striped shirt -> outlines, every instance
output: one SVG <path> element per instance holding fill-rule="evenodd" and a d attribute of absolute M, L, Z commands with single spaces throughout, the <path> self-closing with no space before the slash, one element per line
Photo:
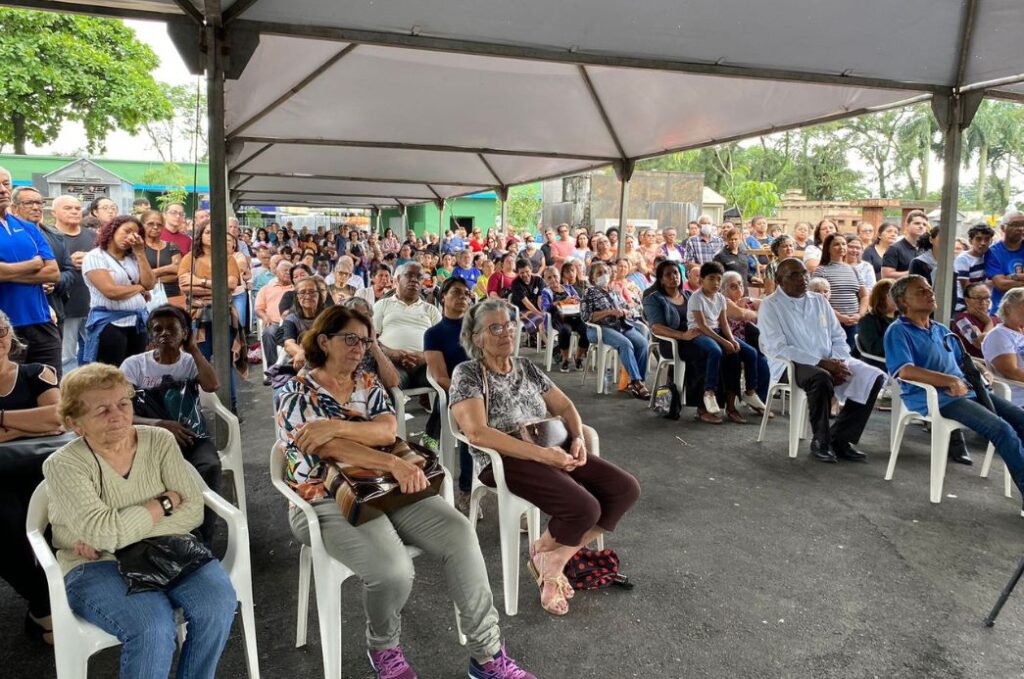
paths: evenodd
<path fill-rule="evenodd" d="M 122 286 L 128 286 L 139 283 L 140 275 L 138 265 L 134 257 L 128 254 L 121 261 L 99 247 L 88 252 L 83 260 L 82 271 L 90 296 L 90 308 L 103 308 L 114 311 L 145 309 L 146 301 L 142 294 L 138 293 L 126 299 L 114 300 L 106 298 L 91 281 L 88 275 L 93 270 L 107 270 L 115 284 Z M 134 317 L 112 321 L 113 325 L 121 327 L 133 327 L 138 320 Z"/>
<path fill-rule="evenodd" d="M 955 257 L 954 270 L 957 281 L 956 290 L 956 300 L 955 311 L 962 311 L 966 309 L 963 294 L 963 288 L 971 282 L 986 281 L 985 258 L 972 255 L 968 250 Z"/>
<path fill-rule="evenodd" d="M 834 310 L 847 315 L 858 313 L 860 308 L 859 292 L 863 284 L 859 274 L 851 265 L 839 262 L 832 262 L 827 265 L 817 267 L 813 276 L 827 279 L 831 287 L 830 303 Z"/>

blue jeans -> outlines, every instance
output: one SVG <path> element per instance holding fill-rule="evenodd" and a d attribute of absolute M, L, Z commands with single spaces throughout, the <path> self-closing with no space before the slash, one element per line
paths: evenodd
<path fill-rule="evenodd" d="M 1024 447 L 1021 442 L 1024 438 L 1024 410 L 1008 401 L 997 396 L 990 395 L 996 413 L 990 411 L 973 399 L 958 398 L 939 408 L 942 416 L 963 424 L 989 441 L 994 445 L 995 450 L 1005 463 L 1018 489 L 1024 494 Z"/>
<path fill-rule="evenodd" d="M 242 292 L 232 297 L 232 302 L 238 314 L 239 320 L 239 326 L 244 329 L 248 327 L 248 292 Z"/>
<path fill-rule="evenodd" d="M 214 679 L 219 659 L 225 647 L 235 613 L 237 598 L 231 582 L 219 561 L 213 560 L 191 574 L 166 592 L 150 591 L 128 595 L 126 583 L 113 560 L 78 565 L 64 577 L 70 607 L 74 613 L 121 640 L 120 679 L 166 679 L 170 671 L 176 646 L 175 608 L 182 608 L 188 631 L 177 668 L 176 679 Z"/>
<path fill-rule="evenodd" d="M 742 340 L 734 338 L 740 347 L 739 356 L 744 369 L 744 387 L 746 391 L 756 391 L 760 396 L 763 390 L 762 399 L 767 398 L 767 392 L 770 376 L 767 359 L 759 354 L 755 348 Z M 702 335 L 691 341 L 704 352 L 706 357 L 705 370 L 705 391 L 718 391 L 721 369 L 721 363 L 724 351 L 720 344 L 707 335 Z"/>
<path fill-rule="evenodd" d="M 623 366 L 631 380 L 645 380 L 648 366 L 648 342 L 638 330 L 632 328 L 623 333 L 605 326 L 602 330 L 603 343 L 615 349 Z M 588 340 L 592 343 L 597 343 L 597 334 L 593 328 L 587 327 Z M 597 378 L 604 379 L 604 375 Z"/>

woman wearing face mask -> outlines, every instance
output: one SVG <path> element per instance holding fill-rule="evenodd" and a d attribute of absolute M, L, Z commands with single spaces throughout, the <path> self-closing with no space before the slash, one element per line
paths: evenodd
<path fill-rule="evenodd" d="M 576 370 L 583 369 L 583 360 L 589 347 L 585 324 L 579 314 L 581 299 L 580 295 L 571 284 L 563 283 L 556 267 L 546 267 L 543 273 L 543 279 L 546 285 L 541 295 L 541 310 L 552 315 L 552 333 L 557 333 L 559 350 L 562 357 L 560 370 L 564 373 L 568 372 L 570 367 L 569 354 L 571 343 L 571 335 L 574 331 L 579 338 L 575 361 Z M 575 271 L 570 265 L 563 265 L 563 271 Z"/>
<path fill-rule="evenodd" d="M 650 394 L 644 383 L 648 365 L 647 357 L 648 342 L 634 326 L 634 322 L 625 301 L 619 293 L 610 287 L 611 279 L 610 270 L 604 262 L 596 261 L 590 267 L 589 279 L 592 285 L 584 294 L 581 305 L 581 315 L 584 322 L 602 326 L 602 341 L 617 351 L 620 361 L 631 380 L 625 390 L 639 400 L 649 399 Z M 597 330 L 587 327 L 588 340 L 592 343 L 597 341 Z M 600 374 L 597 379 L 605 379 Z"/>

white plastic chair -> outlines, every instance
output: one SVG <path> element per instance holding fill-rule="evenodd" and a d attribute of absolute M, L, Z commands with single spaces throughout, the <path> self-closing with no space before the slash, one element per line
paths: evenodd
<path fill-rule="evenodd" d="M 88 659 L 98 651 L 120 645 L 117 638 L 75 615 L 70 609 L 62 571 L 44 534 L 49 523 L 47 483 L 43 481 L 34 491 L 29 504 L 26 523 L 27 538 L 36 558 L 46 577 L 48 588 L 53 626 L 55 663 L 57 679 L 86 679 L 88 672 Z M 248 678 L 260 679 L 254 617 L 248 530 L 246 519 L 243 513 L 207 487 L 197 472 L 189 465 L 190 472 L 202 491 L 204 504 L 224 519 L 228 526 L 227 549 L 221 563 L 231 580 L 239 601 Z M 180 645 L 186 635 L 185 623 L 179 622 L 178 640 Z"/>
<path fill-rule="evenodd" d="M 1024 387 L 1024 383 L 999 376 L 989 364 L 987 367 L 993 376 L 992 388 L 996 395 L 1006 400 L 1011 400 L 1011 386 Z M 987 448 L 986 453 L 980 472 L 980 478 L 988 478 L 995 451 L 994 446 L 990 443 Z M 1009 470 L 1004 464 L 1004 495 L 1008 498 L 1012 498 L 1012 488 L 1013 484 Z M 974 359 L 977 364 L 980 359 Z"/>
<path fill-rule="evenodd" d="M 619 360 L 617 351 L 612 347 L 603 343 L 603 327 L 597 324 L 587 322 L 586 327 L 595 329 L 596 341 L 591 342 L 581 381 L 585 383 L 590 364 L 590 354 L 592 353 L 596 356 L 597 394 L 605 393 L 605 377 L 607 369 L 611 369 L 613 377 L 613 383 L 617 383 L 619 371 L 618 370 Z"/>
<path fill-rule="evenodd" d="M 518 611 L 520 552 L 520 525 L 523 514 L 527 516 L 528 539 L 530 545 L 540 538 L 540 512 L 537 507 L 511 492 L 506 485 L 503 465 L 500 454 L 492 449 L 473 446 L 459 428 L 450 408 L 445 412 L 450 427 L 456 439 L 487 455 L 490 461 L 495 483 L 494 489 L 479 481 L 479 474 L 482 470 L 474 456 L 474 465 L 471 494 L 469 519 L 475 528 L 479 515 L 480 502 L 489 491 L 497 495 L 498 516 L 505 611 L 508 616 L 515 616 Z M 588 455 L 600 457 L 599 440 L 597 434 L 591 427 L 584 426 L 584 435 L 587 441 Z M 604 548 L 604 539 L 602 535 L 596 542 L 599 550 Z"/>
<path fill-rule="evenodd" d="M 661 370 L 669 366 L 673 366 L 673 382 L 680 396 L 682 406 L 686 405 L 685 396 L 685 362 L 678 356 L 676 340 L 671 338 L 655 334 L 652 332 L 651 346 L 652 352 L 656 350 L 657 361 L 653 373 L 652 385 L 650 389 L 651 395 L 649 407 L 653 408 L 655 403 L 655 396 L 660 380 Z M 665 342 L 670 346 L 666 356 L 659 342 Z"/>
<path fill-rule="evenodd" d="M 296 649 L 306 645 L 311 569 L 316 585 L 315 593 L 325 679 L 340 679 L 342 675 L 342 625 L 340 591 L 342 584 L 355 573 L 327 552 L 321 535 L 319 520 L 313 507 L 299 496 L 285 481 L 285 458 L 282 445 L 279 441 L 272 448 L 270 456 L 270 473 L 272 485 L 295 507 L 302 512 L 307 524 L 310 544 L 301 546 L 299 560 L 299 579 L 297 596 Z M 451 479 L 449 472 L 441 492 L 449 502 L 453 502 Z M 406 549 L 412 559 L 423 553 L 420 549 L 408 545 Z M 459 629 L 460 642 L 465 643 Z M 458 615 L 456 610 L 456 622 L 458 628 Z"/>
<path fill-rule="evenodd" d="M 449 419 L 441 416 L 439 448 L 442 464 L 449 470 L 458 469 L 457 442 L 451 430 Z M 441 414 L 447 412 L 448 404 L 448 394 L 427 370 L 427 378 L 435 393 L 435 403 Z"/>
<path fill-rule="evenodd" d="M 223 449 L 218 449 L 222 469 L 231 471 L 238 507 L 247 517 L 247 509 L 240 430 L 237 417 L 219 401 L 217 394 L 200 390 L 200 403 L 202 408 L 221 420 L 227 428 L 227 440 Z"/>
<path fill-rule="evenodd" d="M 955 431 L 968 428 L 954 420 L 943 417 L 939 414 L 938 395 L 936 388 L 930 385 L 897 377 L 896 384 L 904 383 L 924 389 L 927 403 L 927 413 L 923 414 L 908 410 L 899 396 L 899 389 L 894 389 L 892 418 L 894 425 L 892 437 L 890 458 L 884 478 L 888 481 L 892 479 L 901 444 L 907 425 L 913 421 L 923 421 L 931 423 L 930 501 L 938 504 L 941 500 L 947 461 L 950 435 Z"/>
<path fill-rule="evenodd" d="M 762 443 L 767 424 L 770 418 L 772 399 L 778 395 L 788 395 L 790 399 L 790 413 L 788 451 L 790 458 L 797 458 L 800 440 L 808 437 L 809 421 L 809 415 L 806 392 L 795 384 L 795 370 L 792 361 L 780 358 L 770 359 L 784 362 L 786 367 L 784 373 L 789 381 L 774 380 L 771 384 L 767 395 L 765 411 L 762 415 L 757 441 Z"/>
<path fill-rule="evenodd" d="M 403 439 L 407 439 L 407 420 L 412 419 L 412 415 L 407 415 L 405 405 L 410 398 L 415 396 L 426 395 L 429 397 L 432 408 L 437 394 L 433 388 L 429 387 L 420 387 L 404 390 L 399 387 L 393 387 L 390 391 L 395 409 L 396 413 L 397 427 L 397 435 Z"/>

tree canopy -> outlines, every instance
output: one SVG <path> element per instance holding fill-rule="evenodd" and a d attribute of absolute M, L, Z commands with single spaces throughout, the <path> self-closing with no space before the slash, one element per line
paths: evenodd
<path fill-rule="evenodd" d="M 135 134 L 145 122 L 172 116 L 172 107 L 151 73 L 159 64 L 159 59 L 149 47 L 137 40 L 134 31 L 118 20 L 48 12 L 0 8 L 0 98 L 5 103 L 0 118 L 0 144 L 13 144 L 15 153 L 24 154 L 27 141 L 40 146 L 56 139 L 64 122 L 77 121 L 84 125 L 89 150 L 96 153 L 104 150 L 106 136 L 116 128 Z"/>

